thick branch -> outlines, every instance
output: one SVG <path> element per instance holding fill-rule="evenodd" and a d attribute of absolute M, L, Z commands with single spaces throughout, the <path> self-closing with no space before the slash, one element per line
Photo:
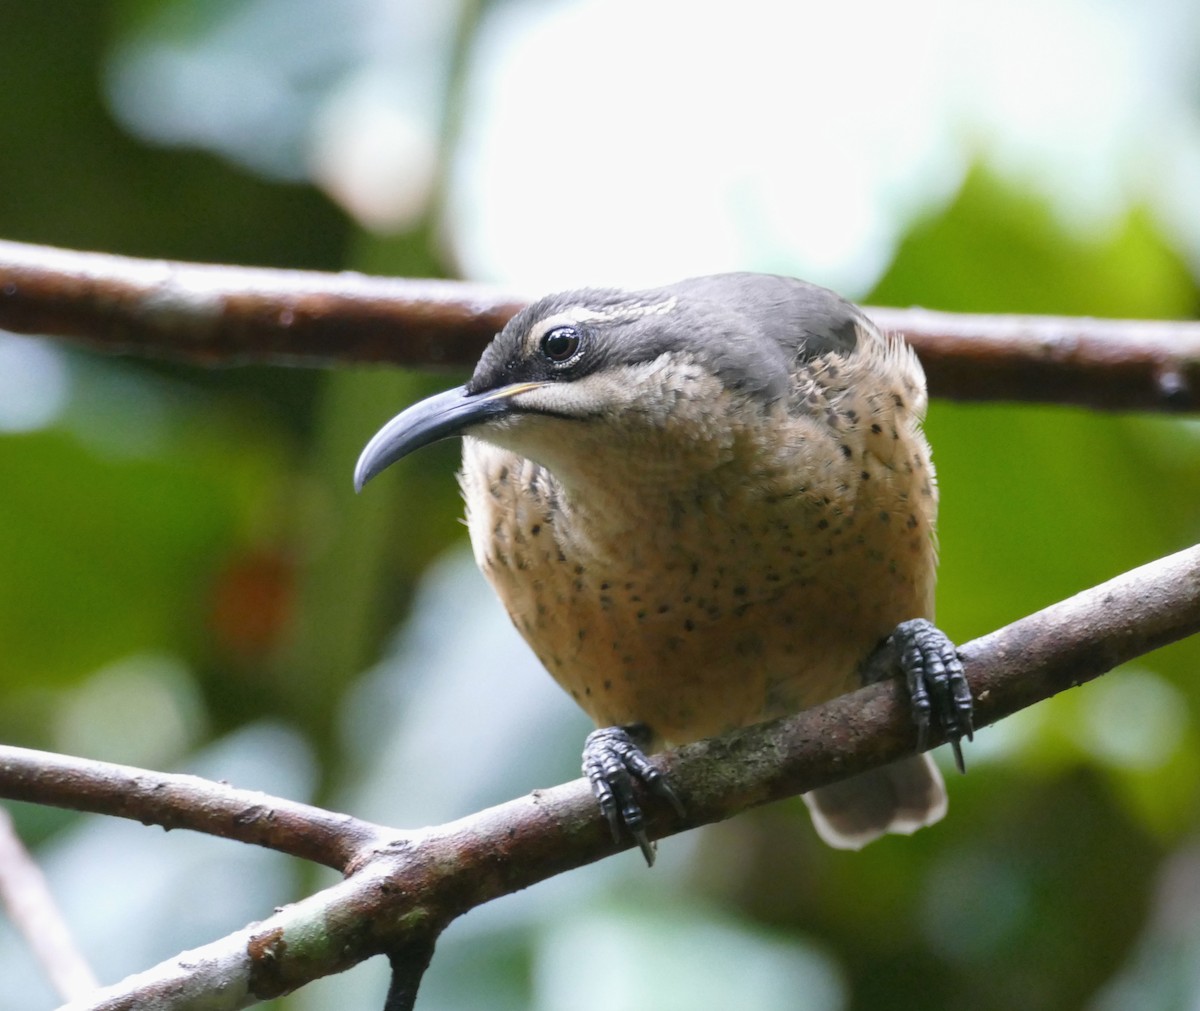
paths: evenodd
<path fill-rule="evenodd" d="M 194 1007 L 201 994 L 208 1009 L 232 1009 L 284 993 L 378 953 L 420 967 L 440 929 L 467 909 L 623 849 L 613 843 L 585 782 L 579 779 L 398 840 L 375 853 L 347 880 L 238 933 L 181 956 L 70 1007 L 74 1011 L 154 1007 L 160 1011 Z M 977 722 L 982 726 L 1092 678 L 1149 650 L 1200 631 L 1200 547 L 1194 547 L 1132 571 L 963 646 L 961 652 L 977 701 Z M 749 807 L 803 792 L 912 753 L 916 736 L 898 683 L 877 684 L 797 715 L 685 747 L 664 758 L 689 814 L 683 822 L 652 804 L 651 834 L 659 837 L 732 816 Z"/>
<path fill-rule="evenodd" d="M 101 351 L 169 357 L 210 365 L 267 362 L 313 365 L 360 362 L 466 368 L 473 365 L 486 341 L 528 300 L 478 284 L 148 261 L 0 241 L 0 328 L 71 339 Z M 923 359 L 934 396 L 965 400 L 1039 401 L 1109 409 L 1200 410 L 1200 323 L 1099 320 L 1081 318 L 956 314 L 882 308 L 868 310 L 881 325 L 904 333 Z"/>
<path fill-rule="evenodd" d="M 465 366 L 474 362 L 483 346 L 526 301 L 482 285 L 440 280 L 419 280 L 145 260 L 0 241 L 0 329 L 68 338 L 100 351 L 166 357 L 207 365 L 266 363 L 321 365 L 383 362 L 411 366 Z"/>
<path fill-rule="evenodd" d="M 904 333 L 924 365 L 931 395 L 953 400 L 1036 402 L 1081 406 L 1106 410 L 1200 411 L 1200 322 L 1095 319 L 1084 317 L 947 313 L 918 309 L 868 308 L 869 315 L 883 328 Z"/>
<path fill-rule="evenodd" d="M 77 810 L 118 816 L 169 829 L 186 828 L 229 839 L 259 845 L 345 871 L 362 850 L 396 838 L 396 833 L 349 816 L 188 775 L 163 773 L 16 747 L 0 746 L 0 797 Z"/>

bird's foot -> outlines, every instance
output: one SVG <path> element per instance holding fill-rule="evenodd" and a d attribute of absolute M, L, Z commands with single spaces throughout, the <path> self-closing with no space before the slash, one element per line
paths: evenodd
<path fill-rule="evenodd" d="M 972 694 L 955 647 L 946 635 L 926 619 L 914 619 L 900 624 L 869 660 L 864 672 L 864 683 L 871 683 L 894 675 L 897 666 L 905 677 L 918 736 L 918 751 L 923 752 L 927 747 L 930 728 L 936 724 L 951 744 L 956 766 L 961 773 L 965 768 L 961 746 L 961 739 L 973 740 L 973 707 Z"/>
<path fill-rule="evenodd" d="M 608 823 L 615 841 L 620 841 L 622 825 L 638 844 L 648 865 L 652 867 L 655 859 L 655 845 L 647 837 L 644 827 L 644 816 L 635 796 L 633 780 L 638 780 L 655 793 L 668 801 L 681 817 L 684 813 L 683 805 L 663 775 L 648 759 L 634 739 L 640 728 L 636 726 L 624 728 L 614 726 L 595 730 L 586 739 L 583 752 L 583 772 Z"/>

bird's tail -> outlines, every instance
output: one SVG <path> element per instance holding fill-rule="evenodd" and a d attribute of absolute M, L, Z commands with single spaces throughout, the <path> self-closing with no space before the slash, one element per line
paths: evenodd
<path fill-rule="evenodd" d="M 824 841 L 835 848 L 856 850 L 887 833 L 909 834 L 942 818 L 947 808 L 947 796 L 941 775 L 929 755 L 918 755 L 813 791 L 804 795 L 817 831 Z"/>

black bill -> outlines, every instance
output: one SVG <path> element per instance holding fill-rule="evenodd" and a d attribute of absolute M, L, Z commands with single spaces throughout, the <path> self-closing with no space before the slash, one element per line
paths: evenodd
<path fill-rule="evenodd" d="M 416 403 L 384 425 L 368 443 L 360 455 L 354 473 L 355 489 L 360 491 L 366 483 L 393 463 L 415 450 L 445 438 L 461 434 L 467 429 L 512 411 L 511 397 L 543 384 L 530 382 L 517 384 L 478 393 L 470 393 L 465 386 L 449 390 Z"/>

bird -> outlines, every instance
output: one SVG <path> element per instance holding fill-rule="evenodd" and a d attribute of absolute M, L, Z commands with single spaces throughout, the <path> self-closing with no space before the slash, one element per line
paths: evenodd
<path fill-rule="evenodd" d="M 401 457 L 442 438 L 463 436 L 461 487 L 475 560 L 544 667 L 597 724 L 583 746 L 583 771 L 616 840 L 628 831 L 650 865 L 655 859 L 635 781 L 683 815 L 683 804 L 648 754 L 812 707 L 872 681 L 903 677 L 918 730 L 918 754 L 803 795 L 819 836 L 835 848 L 856 849 L 888 832 L 907 834 L 941 819 L 947 808 L 946 786 L 925 749 L 932 727 L 951 741 L 961 770 L 960 739 L 973 737 L 971 692 L 953 642 L 933 624 L 938 490 L 922 420 L 928 403 L 923 369 L 902 336 L 881 331 L 860 308 L 828 289 L 789 276 L 741 272 L 696 277 L 651 289 L 586 288 L 549 295 L 520 310 L 486 346 L 468 383 L 412 405 L 384 425 L 363 449 L 354 472 L 356 490 Z"/>

